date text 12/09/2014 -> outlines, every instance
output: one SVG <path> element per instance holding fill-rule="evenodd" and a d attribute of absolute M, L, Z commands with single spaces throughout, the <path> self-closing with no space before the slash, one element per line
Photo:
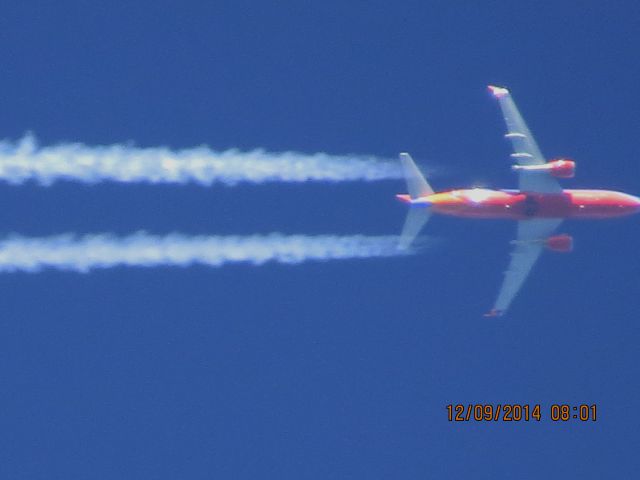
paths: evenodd
<path fill-rule="evenodd" d="M 580 422 L 597 421 L 597 404 L 553 404 L 547 409 L 543 409 L 540 404 L 447 404 L 446 408 L 448 422 L 466 422 L 470 421 L 483 422 L 499 422 L 540 421 L 545 417 L 555 422 L 582 421 Z M 549 414 L 545 416 L 545 410 Z"/>

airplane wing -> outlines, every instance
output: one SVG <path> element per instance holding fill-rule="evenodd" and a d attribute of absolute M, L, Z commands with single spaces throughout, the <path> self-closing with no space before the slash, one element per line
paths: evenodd
<path fill-rule="evenodd" d="M 513 149 L 511 156 L 518 165 L 541 165 L 547 163 L 545 159 L 512 98 L 509 91 L 505 88 L 489 86 L 491 93 L 498 99 L 507 127 L 508 133 L 504 136 L 511 141 Z M 558 181 L 547 172 L 535 172 L 519 170 L 519 189 L 524 192 L 549 193 L 561 193 L 562 189 Z"/>
<path fill-rule="evenodd" d="M 562 219 L 530 219 L 518 221 L 517 241 L 511 242 L 516 245 L 511 253 L 511 261 L 506 271 L 504 280 L 493 309 L 486 316 L 500 316 L 507 310 L 523 284 L 545 246 L 544 242 L 558 226 L 562 223 Z"/>

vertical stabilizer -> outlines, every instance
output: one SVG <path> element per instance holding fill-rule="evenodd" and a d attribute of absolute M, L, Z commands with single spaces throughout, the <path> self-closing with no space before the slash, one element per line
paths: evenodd
<path fill-rule="evenodd" d="M 420 171 L 411 157 L 408 153 L 400 153 L 400 160 L 402 164 L 406 181 L 407 182 L 408 192 L 412 199 L 433 194 L 435 192 L 428 183 Z"/>
<path fill-rule="evenodd" d="M 428 208 L 428 203 L 410 205 L 400 238 L 398 248 L 403 249 L 409 248 L 412 243 L 431 216 L 431 212 Z M 401 153 L 400 158 L 403 168 L 410 199 L 403 200 L 412 203 L 411 200 L 430 195 L 435 192 L 428 183 L 408 153 Z"/>

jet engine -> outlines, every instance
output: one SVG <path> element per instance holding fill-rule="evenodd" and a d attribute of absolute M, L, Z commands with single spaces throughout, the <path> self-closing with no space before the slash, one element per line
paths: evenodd
<path fill-rule="evenodd" d="M 548 238 L 545 243 L 545 246 L 550 250 L 561 253 L 570 253 L 573 249 L 573 239 L 570 235 L 564 234 L 553 236 Z"/>
<path fill-rule="evenodd" d="M 560 178 L 573 178 L 575 174 L 575 162 L 571 160 L 565 159 L 557 159 L 547 163 L 550 167 L 550 172 L 552 176 Z"/>
<path fill-rule="evenodd" d="M 556 159 L 541 165 L 513 165 L 512 170 L 516 171 L 523 170 L 521 171 L 542 172 L 547 172 L 553 176 L 559 178 L 573 178 L 575 174 L 575 162 L 571 160 L 560 158 L 562 159 Z"/>

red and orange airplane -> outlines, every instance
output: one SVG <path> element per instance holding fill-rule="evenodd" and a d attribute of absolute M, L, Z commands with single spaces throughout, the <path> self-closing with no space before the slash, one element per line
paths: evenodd
<path fill-rule="evenodd" d="M 484 316 L 493 317 L 502 315 L 506 312 L 544 248 L 559 252 L 571 252 L 574 240 L 568 234 L 552 235 L 553 231 L 567 218 L 586 219 L 599 219 L 623 216 L 640 212 L 640 198 L 616 191 L 563 189 L 557 179 L 573 178 L 576 164 L 569 159 L 556 159 L 548 162 L 543 156 L 507 89 L 489 85 L 490 92 L 498 99 L 507 127 L 506 138 L 510 140 L 514 151 L 510 157 L 516 162 L 511 168 L 518 173 L 520 187 L 516 190 L 494 190 L 479 188 L 434 192 L 407 152 L 400 155 L 408 187 L 408 194 L 397 195 L 398 199 L 411 205 L 401 235 L 400 246 L 405 249 L 410 245 L 433 213 L 469 218 L 488 219 L 506 219 L 518 221 L 517 236 L 503 283 L 493 308 Z"/>

